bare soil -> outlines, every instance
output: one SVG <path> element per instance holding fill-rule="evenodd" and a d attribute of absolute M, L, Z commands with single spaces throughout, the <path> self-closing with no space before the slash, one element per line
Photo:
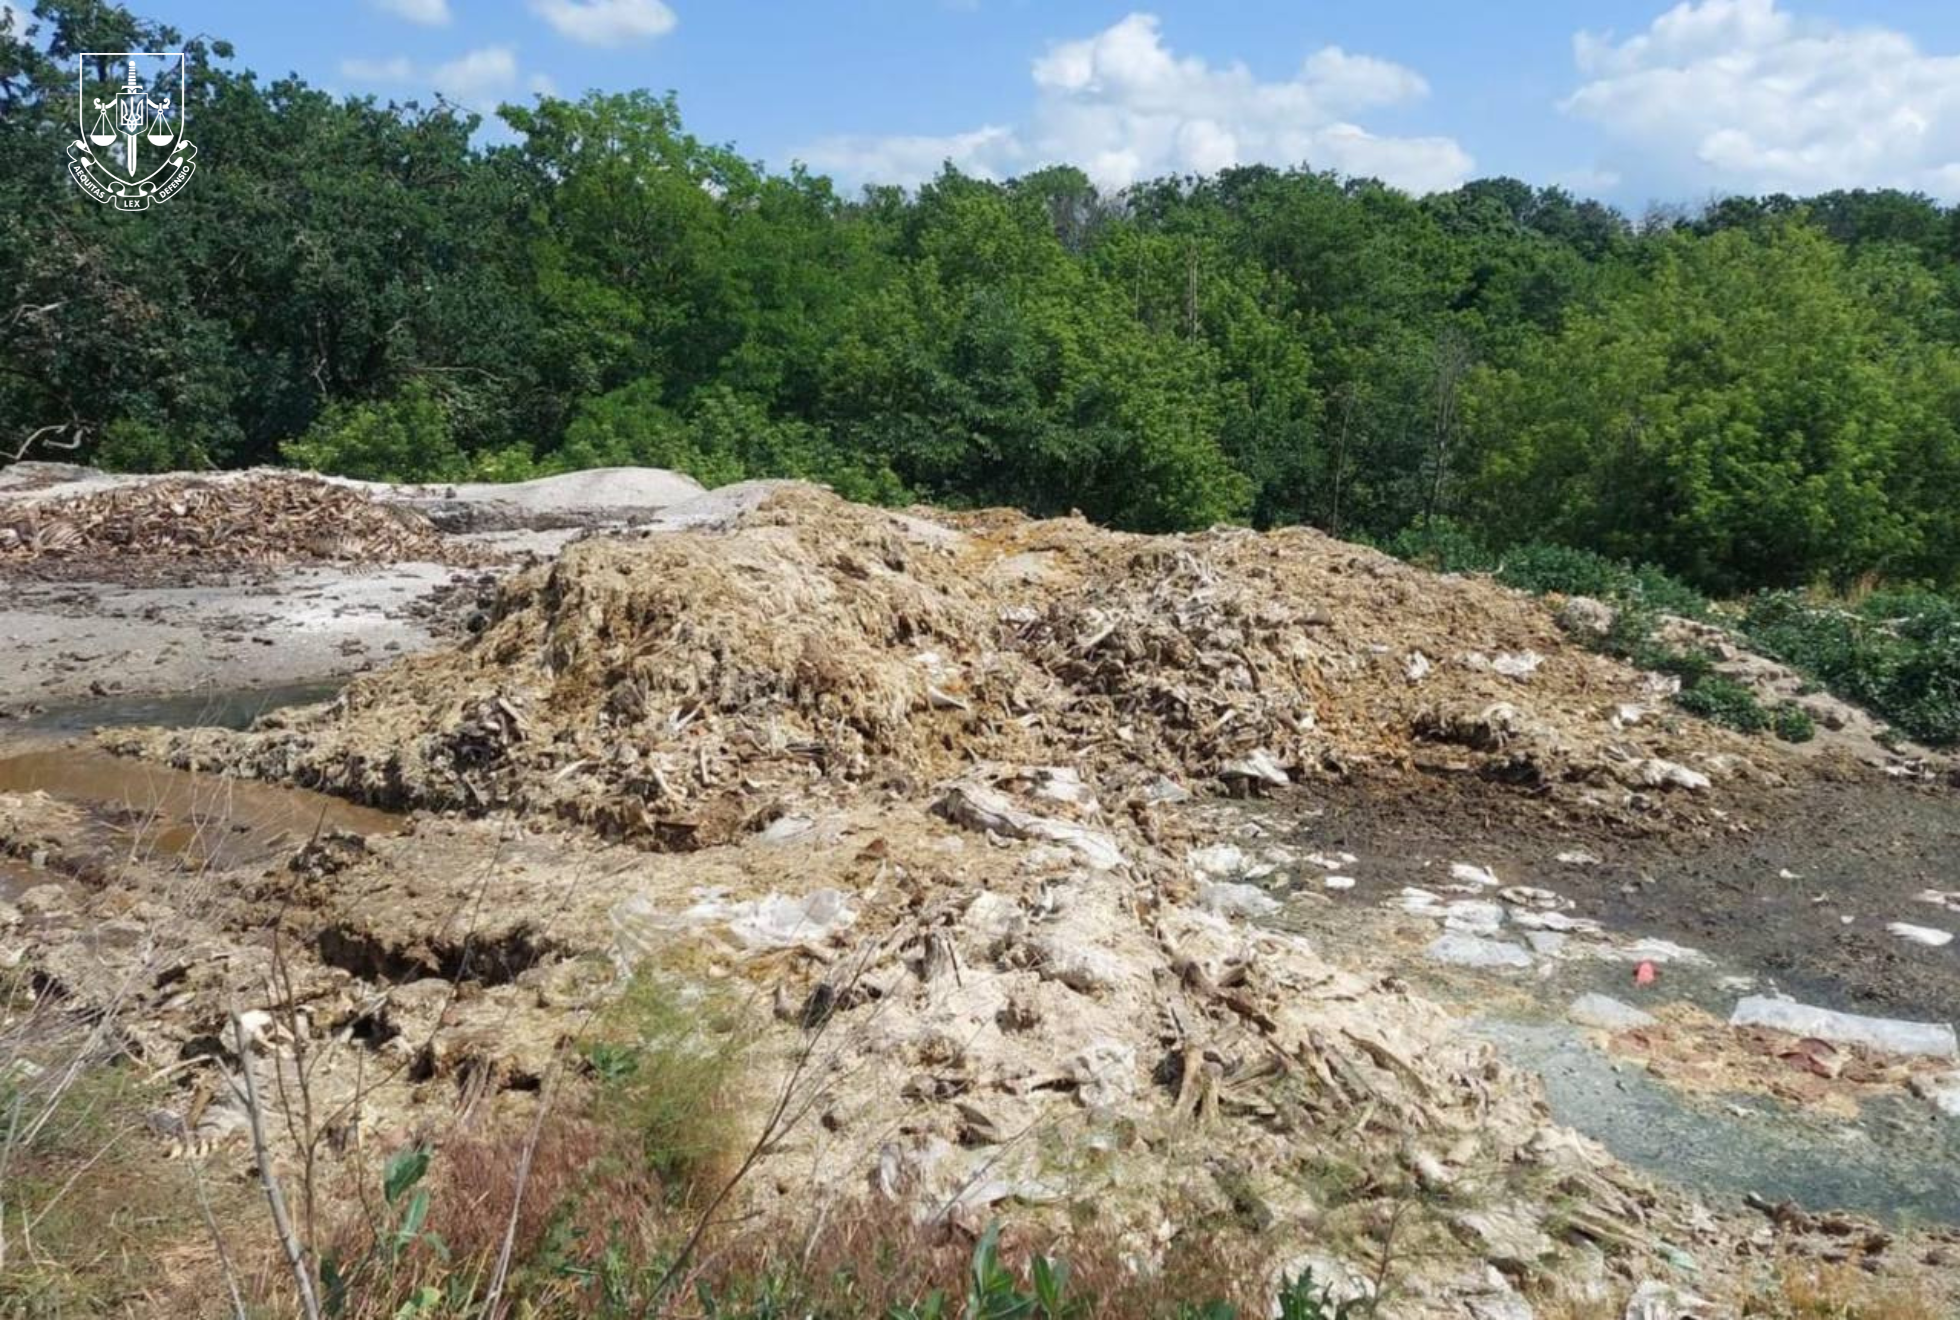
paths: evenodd
<path fill-rule="evenodd" d="M 1342 1279 L 1370 1274 L 1384 1224 L 1409 1222 L 1397 1315 L 1516 1315 L 1521 1302 L 1612 1308 L 1659 1277 L 1737 1298 L 1784 1252 L 1960 1288 L 1933 1231 L 1777 1215 L 1644 1175 L 1553 1119 L 1539 1081 L 1465 1027 L 1479 1003 L 1527 997 L 1498 978 L 1440 976 L 1420 955 L 1434 925 L 1384 912 L 1383 901 L 1471 862 L 1629 937 L 1671 937 L 1830 1003 L 1946 1016 L 1959 954 L 1896 942 L 1883 923 L 1937 917 L 1916 891 L 1946 887 L 1960 819 L 1951 791 L 1903 787 L 1850 757 L 1806 757 L 1669 712 L 1649 678 L 1568 640 L 1542 603 L 1483 581 L 1441 578 L 1308 531 L 1127 537 L 1071 521 L 865 510 L 808 487 L 768 485 L 710 495 L 649 534 L 584 540 L 504 584 L 458 643 L 360 677 L 330 703 L 273 713 L 250 730 L 118 730 L 100 736 L 132 783 L 156 767 L 173 784 L 260 782 L 236 800 L 243 834 L 275 842 L 235 853 L 134 846 L 103 827 L 146 818 L 44 757 L 0 782 L 0 850 L 54 875 L 0 935 L 0 958 L 32 967 L 43 1003 L 93 1023 L 185 1092 L 158 1125 L 242 1181 L 239 1104 L 213 1090 L 229 1013 L 249 1007 L 286 1031 L 257 1061 L 284 1088 L 307 1059 L 324 1107 L 358 1122 L 368 1157 L 486 1123 L 524 1122 L 546 1098 L 592 1086 L 581 1034 L 631 972 L 687 1001 L 709 985 L 740 1000 L 759 1093 L 790 1096 L 799 1117 L 740 1195 L 747 1214 L 807 1216 L 813 1200 L 872 1194 L 961 1233 L 1002 1215 L 1104 1216 L 1150 1260 L 1169 1238 L 1249 1223 L 1265 1245 Z M 1200 861 L 1221 839 L 1243 837 L 1302 889 L 1308 851 L 1353 853 L 1352 889 L 1312 890 L 1323 917 L 1312 939 L 1275 919 L 1263 876 Z M 1764 1042 L 1702 1016 L 1664 1025 L 1764 1075 Z M 1861 1060 L 1829 1085 L 1900 1098 L 1918 1073 Z M 337 812 L 345 798 L 406 813 Z"/>
<path fill-rule="evenodd" d="M 1490 866 L 1507 884 L 1543 886 L 1567 896 L 1584 912 L 1625 933 L 1664 938 L 1710 952 L 1735 969 L 1769 977 L 1783 992 L 1823 1006 L 1884 1016 L 1949 1022 L 1960 1004 L 1960 940 L 1939 949 L 1909 943 L 1885 930 L 1894 921 L 1960 930 L 1960 916 L 1923 903 L 1923 890 L 1960 890 L 1960 794 L 1945 786 L 1900 784 L 1866 773 L 1795 780 L 1783 787 L 1736 795 L 1724 819 L 1696 829 L 1658 832 L 1546 808 L 1505 790 L 1467 778 L 1401 777 L 1315 791 L 1306 797 L 1298 839 L 1318 849 L 1346 849 L 1358 855 L 1356 898 L 1380 900 L 1408 885 L 1431 885 L 1452 859 Z M 1598 865 L 1560 865 L 1558 853 L 1590 851 Z"/>

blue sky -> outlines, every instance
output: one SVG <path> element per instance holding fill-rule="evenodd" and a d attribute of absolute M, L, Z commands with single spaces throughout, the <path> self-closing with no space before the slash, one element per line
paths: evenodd
<path fill-rule="evenodd" d="M 1311 4 L 1296 0 L 1141 0 L 1131 4 L 1009 0 L 134 0 L 139 11 L 237 44 L 239 61 L 267 75 L 293 71 L 336 91 L 409 99 L 439 86 L 463 103 L 638 86 L 677 91 L 690 128 L 777 166 L 801 158 L 847 182 L 914 182 L 948 156 L 975 172 L 1005 176 L 1065 157 L 1108 184 L 1234 162 L 1309 163 L 1381 176 L 1417 192 L 1492 173 L 1560 183 L 1636 210 L 1653 200 L 1696 202 L 1726 192 L 1902 185 L 1960 201 L 1960 4 L 1913 0 L 1690 0 L 1686 3 L 1412 0 Z"/>

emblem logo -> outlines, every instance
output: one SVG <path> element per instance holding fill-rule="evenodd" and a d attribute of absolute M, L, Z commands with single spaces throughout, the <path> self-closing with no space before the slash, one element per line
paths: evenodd
<path fill-rule="evenodd" d="M 171 199 L 194 174 L 196 147 L 184 138 L 186 73 L 184 53 L 86 52 L 77 55 L 77 112 L 80 137 L 69 146 L 70 175 L 88 196 L 124 211 L 142 211 Z"/>

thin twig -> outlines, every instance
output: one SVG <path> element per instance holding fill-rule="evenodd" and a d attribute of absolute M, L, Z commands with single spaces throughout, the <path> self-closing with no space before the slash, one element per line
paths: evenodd
<path fill-rule="evenodd" d="M 523 1202 L 535 1154 L 541 1139 L 542 1129 L 550 1107 L 552 1087 L 557 1075 L 555 1068 L 546 1078 L 540 1091 L 535 1113 L 519 1161 L 514 1180 L 512 1204 L 500 1245 L 497 1261 L 483 1305 L 483 1312 L 491 1320 L 501 1320 L 503 1312 L 502 1292 L 510 1270 Z"/>
<path fill-rule="evenodd" d="M 304 1315 L 310 1320 L 320 1320 L 320 1310 L 313 1287 L 304 1250 L 295 1235 L 265 1141 L 263 1116 L 253 1064 L 250 1040 L 240 1016 L 235 1010 L 232 1015 L 232 1025 L 242 1071 L 250 1132 L 256 1161 L 276 1229 L 293 1275 Z"/>

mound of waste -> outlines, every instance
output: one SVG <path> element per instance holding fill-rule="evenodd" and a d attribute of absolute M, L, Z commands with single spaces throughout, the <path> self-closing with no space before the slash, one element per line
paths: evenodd
<path fill-rule="evenodd" d="M 1349 969 L 1273 917 L 1275 902 L 1197 812 L 1158 809 L 1185 794 L 1413 770 L 1486 776 L 1578 808 L 1666 817 L 1707 809 L 1718 780 L 1780 768 L 1789 754 L 1656 709 L 1646 676 L 1565 641 L 1543 604 L 1486 582 L 1436 576 L 1305 530 L 1149 537 L 1008 515 L 901 514 L 855 506 L 811 487 L 772 484 L 715 493 L 664 514 L 658 531 L 587 539 L 507 584 L 487 625 L 467 643 L 357 679 L 333 704 L 273 716 L 254 731 L 117 732 L 113 747 L 293 780 L 384 803 L 527 813 L 526 822 L 421 819 L 403 834 L 315 839 L 283 873 L 216 890 L 235 909 L 188 974 L 153 978 L 130 1035 L 145 1058 L 176 1059 L 241 1003 L 266 1012 L 267 920 L 290 932 L 308 1049 L 263 1060 L 274 1081 L 332 1049 L 383 1057 L 319 1071 L 326 1104 L 367 1104 L 374 1132 L 418 1130 L 442 1096 L 540 1095 L 581 1012 L 633 973 L 679 998 L 712 983 L 737 1002 L 759 1095 L 800 1118 L 740 1196 L 757 1215 L 862 1195 L 973 1233 L 1015 1207 L 1061 1220 L 1089 1208 L 1133 1237 L 1144 1266 L 1174 1238 L 1238 1224 L 1286 1265 L 1363 1298 L 1395 1269 L 1396 1315 L 1531 1315 L 1526 1295 L 1655 1303 L 1637 1314 L 1707 1314 L 1654 1275 L 1690 1264 L 1713 1286 L 1754 1265 L 1756 1222 L 1646 1181 L 1553 1121 L 1537 1086 L 1399 976 Z M 81 913 L 34 963 L 79 1002 L 128 984 L 136 938 L 99 953 L 94 913 Z M 242 1152 L 234 1109 L 192 1103 L 157 1126 L 172 1138 Z M 637 846 L 547 826 L 550 813 Z M 1501 890 L 1529 908 L 1547 891 Z"/>
<path fill-rule="evenodd" d="M 168 558 L 197 558 L 231 564 L 275 564 L 297 561 L 388 562 L 411 560 L 443 562 L 452 555 L 436 530 L 424 516 L 343 485 L 303 476 L 257 474 L 241 479 L 178 478 L 122 484 L 80 495 L 20 501 L 0 506 L 0 561 Z"/>
<path fill-rule="evenodd" d="M 856 506 L 811 486 L 769 483 L 714 495 L 717 518 L 673 518 L 667 530 L 586 540 L 507 584 L 490 624 L 466 644 L 357 679 L 334 704 L 280 715 L 255 732 L 189 731 L 115 736 L 116 747 L 191 765 L 295 781 L 385 805 L 553 813 L 666 851 L 708 846 L 765 825 L 796 798 L 866 786 L 906 794 L 980 761 L 1076 765 L 1110 799 L 1164 800 L 1204 787 L 1243 791 L 1320 776 L 1419 768 L 1512 782 L 1608 812 L 1681 814 L 1718 780 L 1767 770 L 1782 753 L 1666 710 L 1648 677 L 1567 641 L 1540 603 L 1484 581 L 1440 577 L 1305 529 L 1143 536 L 1000 513 L 932 519 Z"/>

